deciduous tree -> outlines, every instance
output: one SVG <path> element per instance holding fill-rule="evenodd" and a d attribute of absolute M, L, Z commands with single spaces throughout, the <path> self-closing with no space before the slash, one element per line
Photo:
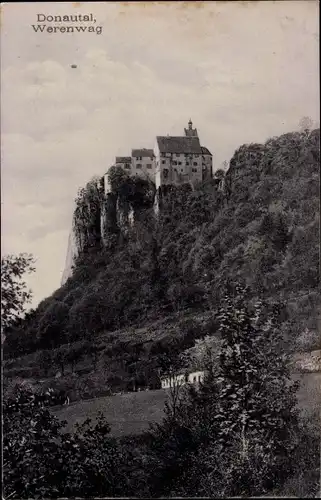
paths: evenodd
<path fill-rule="evenodd" d="M 1 258 L 1 308 L 2 330 L 4 332 L 23 314 L 25 307 L 31 300 L 32 294 L 23 278 L 26 273 L 31 273 L 35 271 L 34 264 L 35 262 L 33 256 L 25 253 L 22 253 L 18 255 L 7 255 Z"/>

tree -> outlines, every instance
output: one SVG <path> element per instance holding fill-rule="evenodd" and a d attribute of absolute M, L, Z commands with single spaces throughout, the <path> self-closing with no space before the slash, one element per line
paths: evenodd
<path fill-rule="evenodd" d="M 128 174 L 120 167 L 115 166 L 111 166 L 108 171 L 108 182 L 110 186 L 112 192 L 115 192 L 116 194 L 120 194 L 124 192 L 125 190 L 125 184 L 129 185 L 130 183 L 130 178 Z"/>
<path fill-rule="evenodd" d="M 244 286 L 237 284 L 228 288 L 217 316 L 222 343 L 219 349 L 219 361 L 214 370 L 208 370 L 203 384 L 196 390 L 192 387 L 184 391 L 174 411 L 167 405 L 165 409 L 165 419 L 157 429 L 155 435 L 156 472 L 169 474 L 168 463 L 171 468 L 170 477 L 162 492 L 160 483 L 155 482 L 159 495 L 221 497 L 238 495 L 255 496 L 279 487 L 294 469 L 296 460 L 292 460 L 292 453 L 297 454 L 300 432 L 295 393 L 298 386 L 291 382 L 287 364 L 287 357 L 284 353 L 282 333 L 279 326 L 283 311 L 280 305 L 270 305 L 258 300 L 253 308 L 248 303 L 249 290 Z M 210 345 L 207 339 L 203 355 L 208 356 L 206 346 Z M 184 436 L 188 441 L 188 445 L 179 436 Z M 209 366 L 214 365 L 210 355 Z M 173 456 L 178 464 L 174 466 Z"/>
<path fill-rule="evenodd" d="M 82 344 L 79 346 L 75 345 L 69 346 L 71 347 L 67 349 L 66 356 L 66 361 L 70 364 L 72 373 L 74 373 L 76 365 L 81 359 L 84 355 L 85 349 L 84 351 L 85 346 L 86 345 Z"/>
<path fill-rule="evenodd" d="M 180 371 L 184 368 L 184 357 L 180 355 L 180 349 L 178 343 L 171 343 L 170 345 L 164 346 L 161 352 L 158 357 L 158 364 L 161 374 L 169 380 L 169 397 L 167 403 L 167 405 L 175 417 L 176 410 L 179 404 L 181 394 L 182 394 L 182 384 L 181 380 L 178 376 Z"/>
<path fill-rule="evenodd" d="M 52 300 L 41 317 L 38 324 L 37 339 L 41 347 L 45 348 L 53 348 L 63 343 L 66 339 L 66 323 L 68 319 L 69 308 L 65 303 L 57 300 Z"/>
<path fill-rule="evenodd" d="M 2 328 L 2 334 L 24 313 L 25 305 L 31 301 L 32 295 L 31 291 L 27 289 L 27 285 L 23 278 L 26 273 L 31 273 L 35 271 L 34 265 L 34 260 L 33 256 L 25 253 L 21 253 L 18 255 L 7 255 L 1 258 L 1 306 Z"/>
<path fill-rule="evenodd" d="M 216 179 L 223 179 L 225 176 L 225 171 L 222 169 L 218 169 L 215 173 L 215 175 L 214 173 Z"/>
<path fill-rule="evenodd" d="M 74 434 L 66 433 L 64 428 L 67 422 L 58 420 L 44 405 L 38 404 L 36 396 L 29 389 L 17 388 L 13 395 L 4 401 L 3 446 L 4 498 L 49 498 L 86 496 L 112 497 L 126 495 L 127 491 L 127 478 L 123 471 L 124 465 L 115 440 L 109 436 L 110 427 L 101 413 L 94 426 L 89 418 L 81 425 L 77 424 Z"/>
<path fill-rule="evenodd" d="M 189 349 L 185 351 L 185 355 L 194 369 L 201 370 L 207 369 L 206 370 L 214 373 L 217 368 L 217 360 L 219 348 L 219 342 L 218 338 L 212 335 L 207 335 L 200 339 L 195 339 L 195 345 Z"/>
<path fill-rule="evenodd" d="M 99 356 L 99 346 L 95 341 L 95 339 L 91 340 L 93 341 L 87 341 L 86 343 L 85 352 L 86 352 L 91 355 L 91 357 L 93 365 L 94 370 L 96 370 Z"/>
<path fill-rule="evenodd" d="M 217 437 L 215 416 L 218 396 L 217 386 L 211 372 L 209 372 L 204 381 L 197 390 L 192 384 L 181 387 L 180 397 L 174 408 L 168 401 L 165 405 L 163 422 L 152 426 L 151 439 L 151 454 L 150 461 L 151 475 L 150 479 L 152 494 L 156 496 L 199 496 L 201 471 L 206 449 L 215 442 Z"/>
<path fill-rule="evenodd" d="M 306 116 L 302 117 L 299 123 L 300 130 L 307 133 L 312 129 L 313 125 L 313 121 L 310 117 Z"/>
<path fill-rule="evenodd" d="M 38 496 L 43 498 L 56 495 L 59 490 L 59 479 L 57 482 L 57 468 L 60 460 L 57 439 L 60 430 L 64 425 L 45 408 L 37 405 L 35 396 L 29 389 L 17 388 L 13 396 L 5 399 L 3 407 L 3 452 L 4 498 L 28 498 Z"/>
<path fill-rule="evenodd" d="M 68 361 L 68 349 L 64 346 L 60 347 L 54 351 L 53 360 L 57 367 L 61 371 L 61 375 L 64 376 L 65 371 L 65 367 Z"/>
<path fill-rule="evenodd" d="M 219 441 L 225 450 L 231 449 L 230 469 L 233 480 L 230 493 L 254 495 L 268 490 L 282 480 L 289 473 L 291 462 L 289 457 L 293 451 L 291 441 L 298 428 L 298 415 L 296 405 L 297 384 L 291 382 L 286 354 L 282 354 L 283 340 L 279 325 L 282 309 L 279 305 L 269 306 L 263 301 L 256 302 L 253 313 L 248 305 L 249 289 L 237 283 L 225 296 L 219 313 L 220 331 L 223 340 L 220 358 L 219 379 L 219 401 L 217 415 Z"/>
<path fill-rule="evenodd" d="M 47 350 L 45 350 L 41 352 L 39 356 L 39 367 L 43 370 L 45 377 L 47 377 L 50 369 L 51 368 L 52 358 L 52 352 Z"/>

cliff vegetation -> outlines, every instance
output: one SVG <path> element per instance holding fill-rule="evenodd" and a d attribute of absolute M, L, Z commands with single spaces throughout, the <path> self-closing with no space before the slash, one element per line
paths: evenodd
<path fill-rule="evenodd" d="M 249 302 L 263 296 L 267 302 L 277 301 L 283 303 L 282 329 L 284 344 L 307 350 L 319 348 L 317 338 L 319 275 L 319 130 L 306 130 L 271 138 L 263 144 L 242 145 L 232 157 L 221 190 L 215 180 L 196 186 L 171 187 L 156 193 L 154 183 L 130 177 L 123 171 L 112 167 L 109 173 L 110 193 L 105 195 L 101 178 L 94 178 L 77 195 L 73 226 L 76 237 L 78 252 L 71 278 L 22 320 L 18 320 L 8 331 L 4 352 L 7 368 L 22 376 L 14 360 L 24 355 L 37 362 L 37 375 L 43 377 L 48 366 L 64 367 L 69 364 L 76 373 L 84 358 L 92 359 L 94 368 L 104 371 L 106 381 L 114 388 L 137 378 L 145 386 L 155 376 L 161 352 L 179 353 L 194 346 L 196 340 L 216 330 L 215 319 L 208 313 L 219 308 L 223 283 L 238 280 L 250 287 Z M 156 202 L 160 208 L 156 216 L 154 209 Z"/>

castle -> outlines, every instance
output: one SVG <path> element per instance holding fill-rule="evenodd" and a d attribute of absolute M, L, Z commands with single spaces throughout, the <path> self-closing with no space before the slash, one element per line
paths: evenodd
<path fill-rule="evenodd" d="M 183 136 L 157 136 L 154 149 L 132 149 L 131 156 L 116 157 L 115 162 L 115 166 L 121 167 L 131 176 L 139 176 L 143 178 L 152 180 L 155 184 L 156 190 L 163 185 L 172 184 L 176 185 L 189 183 L 195 184 L 212 178 L 213 158 L 209 150 L 205 147 L 201 146 L 197 131 L 190 119 Z M 107 175 L 108 176 L 107 172 L 104 177 L 105 193 L 109 191 Z"/>
<path fill-rule="evenodd" d="M 131 176 L 138 176 L 144 179 L 149 179 L 155 184 L 156 190 L 154 205 L 154 210 L 157 215 L 161 202 L 160 188 L 165 185 L 195 184 L 213 178 L 212 166 L 213 167 L 212 155 L 206 147 L 201 146 L 197 131 L 190 120 L 183 136 L 157 136 L 154 149 L 133 149 L 130 156 L 116 157 L 114 166 L 121 168 Z M 106 214 L 109 210 L 113 217 L 124 218 L 132 224 L 134 214 L 131 206 L 129 213 L 125 214 L 118 210 L 118 205 L 113 206 L 114 201 L 109 197 L 111 190 L 109 185 L 107 172 L 101 179 L 106 199 L 101 208 L 100 221 L 100 231 L 103 236 L 109 223 Z M 62 285 L 71 275 L 74 262 L 79 250 L 73 226 L 69 238 L 65 267 L 62 279 Z M 108 210 L 105 206 L 110 203 Z"/>

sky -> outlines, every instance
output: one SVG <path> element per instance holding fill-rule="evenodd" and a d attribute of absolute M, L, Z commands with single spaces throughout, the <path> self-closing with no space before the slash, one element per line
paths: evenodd
<path fill-rule="evenodd" d="M 33 307 L 59 287 L 64 268 L 75 197 L 79 188 L 83 186 L 95 175 L 104 175 L 117 155 L 128 155 L 134 147 L 153 148 L 156 135 L 181 135 L 190 117 L 197 128 L 202 144 L 210 149 L 214 158 L 214 170 L 230 159 L 237 148 L 244 143 L 263 142 L 271 137 L 298 129 L 301 117 L 308 116 L 319 126 L 319 51 L 318 1 L 299 0 L 295 1 L 211 2 L 166 2 L 2 3 L 1 13 L 1 254 L 29 252 L 36 258 L 36 273 L 26 278 L 33 292 Z M 32 24 L 58 25 L 51 22 L 37 23 L 37 14 L 48 16 L 92 15 L 102 32 L 57 33 L 35 32 Z M 82 25 L 75 22 L 66 22 L 59 26 Z"/>

